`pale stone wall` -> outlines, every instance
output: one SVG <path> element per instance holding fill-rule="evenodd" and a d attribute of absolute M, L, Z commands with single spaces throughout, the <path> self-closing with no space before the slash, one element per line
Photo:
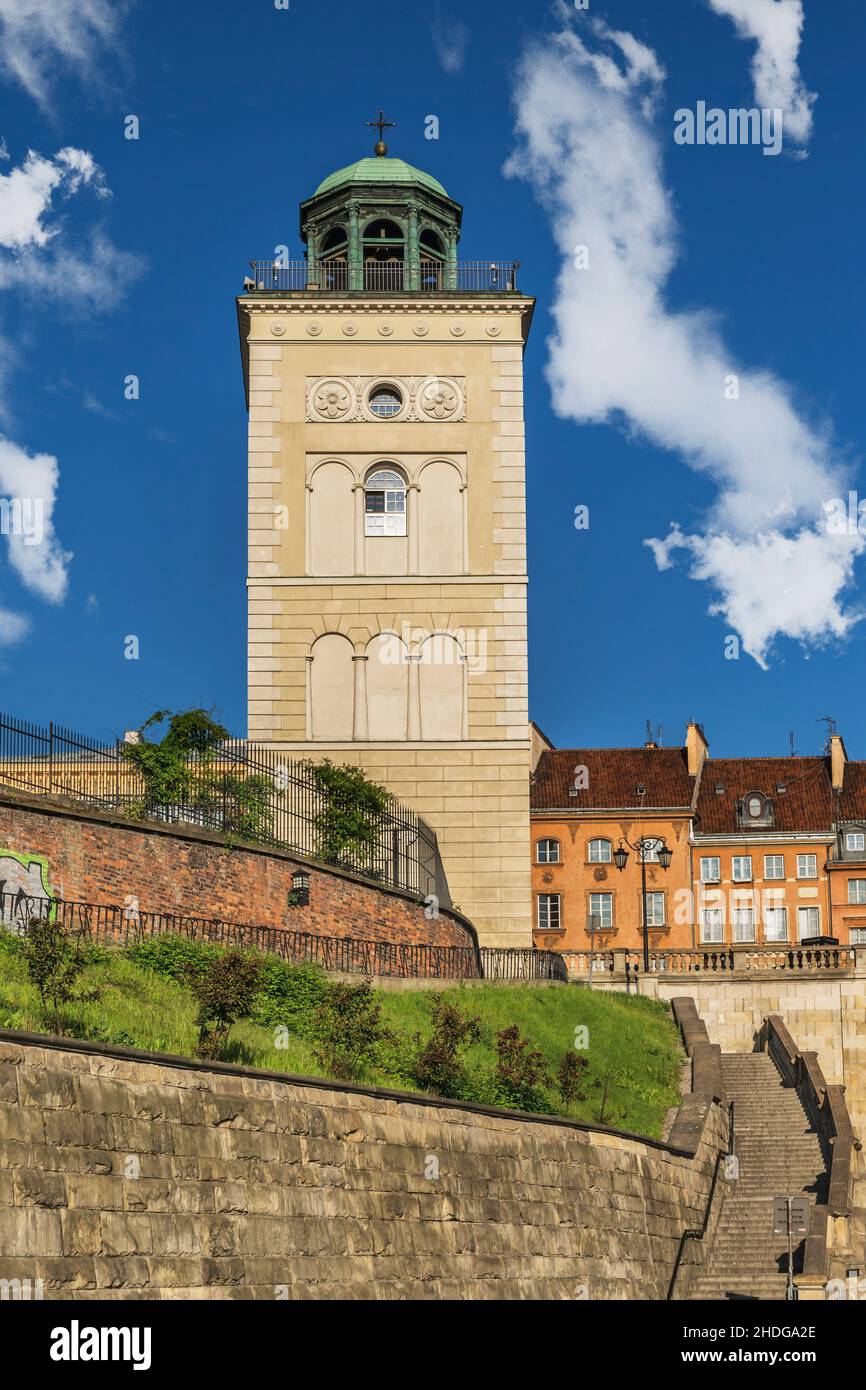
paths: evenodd
<path fill-rule="evenodd" d="M 531 946 L 528 689 L 523 391 L 523 347 L 532 302 L 522 297 L 333 300 L 309 295 L 290 300 L 246 298 L 239 301 L 242 341 L 249 365 L 249 738 L 295 754 L 362 764 L 437 831 L 452 897 L 475 922 L 482 945 Z M 321 418 L 311 383 L 328 378 L 363 397 L 364 383 L 439 380 L 456 383 L 462 407 L 442 420 L 420 407 L 405 420 Z M 403 704 L 391 680 L 370 674 L 378 633 L 470 633 L 471 655 L 452 682 L 409 663 L 409 693 Z M 401 466 L 409 481 L 407 541 L 364 540 L 363 481 L 370 467 L 387 459 Z M 325 680 L 316 685 L 317 699 L 329 704 L 326 721 L 313 718 L 311 660 L 315 641 L 327 633 L 341 633 L 354 670 L 339 680 L 340 652 L 329 652 Z M 459 476 L 459 514 L 438 573 L 430 536 L 442 535 L 446 502 L 437 460 Z M 312 510 L 325 505 L 340 536 L 331 548 Z M 328 553 L 341 573 L 322 576 L 319 557 Z M 423 726 L 455 731 L 446 742 L 429 738 Z M 394 731 L 386 741 L 380 734 L 394 709 Z M 326 727 L 339 727 L 340 738 L 318 737 Z M 387 699 L 387 720 L 372 704 Z M 416 657 L 422 640 L 409 638 Z M 393 555 L 395 573 L 383 573 Z"/>
<path fill-rule="evenodd" d="M 46 1299 L 132 1298 L 391 1299 L 659 1299 L 665 1296 L 683 1229 L 701 1226 L 725 1117 L 711 1106 L 695 1157 L 613 1132 L 362 1090 L 306 1084 L 223 1066 L 194 1066 L 76 1044 L 58 1048 L 3 1032 L 0 1036 L 0 1280 L 43 1280 Z"/>
<path fill-rule="evenodd" d="M 750 980 L 715 980 L 684 975 L 658 979 L 658 997 L 665 1000 L 680 996 L 691 996 L 708 1030 L 711 1043 L 718 1043 L 724 1052 L 751 1052 L 763 1020 L 771 1014 L 779 1014 L 801 1050 L 816 1052 L 827 1083 L 846 1086 L 846 1099 L 854 1128 L 862 1138 L 866 1133 L 866 977 L 834 978 L 820 975 Z"/>

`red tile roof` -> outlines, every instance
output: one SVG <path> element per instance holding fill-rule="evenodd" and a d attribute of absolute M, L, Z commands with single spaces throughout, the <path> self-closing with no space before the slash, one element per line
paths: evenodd
<path fill-rule="evenodd" d="M 773 802 L 773 821 L 771 825 L 750 827 L 749 834 L 788 832 L 795 833 L 830 832 L 836 816 L 828 760 L 822 757 L 779 757 L 771 758 L 710 759 L 704 763 L 698 800 L 695 831 L 697 835 L 738 833 L 742 830 L 737 813 L 738 802 L 752 792 L 761 793 Z M 716 786 L 724 787 L 723 795 L 716 792 Z"/>
<path fill-rule="evenodd" d="M 684 749 L 629 748 L 625 749 L 589 749 L 544 751 L 541 755 L 531 787 L 531 806 L 533 810 L 551 809 L 572 810 L 666 808 L 688 809 L 691 804 L 694 783 L 688 774 Z M 578 768 L 587 768 L 588 786 L 574 795 L 570 795 Z M 642 797 L 637 790 L 638 786 L 646 787 Z"/>
<path fill-rule="evenodd" d="M 866 762 L 848 762 L 845 769 L 843 789 L 838 799 L 838 819 L 845 821 L 866 821 Z"/>

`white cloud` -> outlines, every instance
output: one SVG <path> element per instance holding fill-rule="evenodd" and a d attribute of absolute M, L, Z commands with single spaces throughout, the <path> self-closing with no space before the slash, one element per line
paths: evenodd
<path fill-rule="evenodd" d="M 14 613 L 9 610 L 0 608 L 0 646 L 12 645 L 22 640 L 27 634 L 30 628 L 27 618 L 22 615 Z"/>
<path fill-rule="evenodd" d="M 516 92 L 518 146 L 505 169 L 528 180 L 547 209 L 564 262 L 557 286 L 548 372 L 556 413 L 583 423 L 620 423 L 663 448 L 676 452 L 718 486 L 717 499 L 700 532 L 687 537 L 676 527 L 667 542 L 651 542 L 662 568 L 680 551 L 689 555 L 692 576 L 710 584 L 715 593 L 712 609 L 742 636 L 745 649 L 763 666 L 776 636 L 785 635 L 811 645 L 843 636 L 860 615 L 845 608 L 843 594 L 864 539 L 828 534 L 822 507 L 828 499 L 845 493 L 827 430 L 814 428 L 797 410 L 788 387 L 770 373 L 736 363 L 709 312 L 673 312 L 665 302 L 667 283 L 677 260 L 678 229 L 662 174 L 662 155 L 652 115 L 663 74 L 653 54 L 636 40 L 584 19 L 578 36 L 570 30 L 529 47 L 521 63 Z M 587 247 L 588 269 L 576 269 L 576 248 Z M 739 399 L 728 399 L 733 375 L 739 378 Z"/>
<path fill-rule="evenodd" d="M 47 222 L 55 196 L 71 197 L 85 185 L 92 185 L 102 197 L 109 195 L 101 170 L 88 152 L 70 146 L 59 151 L 53 159 L 45 157 L 32 150 L 28 152 L 22 164 L 5 175 L 0 173 L 0 247 L 16 252 L 31 247 L 43 248 L 60 231 L 59 224 Z"/>
<path fill-rule="evenodd" d="M 58 70 L 72 71 L 81 80 L 94 80 L 99 58 L 116 46 L 118 9 L 112 0 L 62 0 L 58 3 L 49 3 L 45 0 L 0 0 L 0 69 L 22 86 L 43 109 L 48 109 L 51 80 Z"/>
<path fill-rule="evenodd" d="M 752 63 L 752 75 L 756 105 L 762 108 L 783 110 L 783 132 L 800 145 L 807 144 L 812 133 L 813 109 L 817 97 L 807 89 L 799 72 L 798 61 L 805 16 L 803 0 L 707 0 L 714 12 L 732 19 L 739 37 L 756 41 L 757 47 Z"/>
<path fill-rule="evenodd" d="M 54 531 L 53 519 L 59 475 L 57 458 L 47 454 L 31 455 L 17 444 L 0 436 L 0 496 L 8 502 L 16 500 L 25 522 L 24 527 L 9 524 L 10 508 L 6 510 L 7 523 L 5 527 L 9 561 L 25 588 L 50 603 L 58 604 L 65 598 L 68 582 L 68 564 L 72 556 L 63 550 Z"/>
<path fill-rule="evenodd" d="M 460 72 L 464 64 L 470 36 L 468 28 L 463 23 L 444 20 L 440 11 L 437 10 L 432 29 L 434 45 L 440 62 L 445 72 L 452 75 Z"/>

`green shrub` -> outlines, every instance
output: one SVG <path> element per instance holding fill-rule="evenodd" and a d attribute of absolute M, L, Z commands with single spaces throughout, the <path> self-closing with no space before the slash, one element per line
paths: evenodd
<path fill-rule="evenodd" d="M 233 1023 L 241 1019 L 248 1019 L 252 1012 L 259 979 L 260 963 L 255 957 L 232 951 L 209 962 L 203 973 L 197 964 L 190 969 L 188 976 L 189 985 L 199 1005 L 196 1022 L 199 1032 L 196 1053 L 198 1057 L 211 1060 L 219 1058 Z"/>
<path fill-rule="evenodd" d="M 531 1051 L 529 1041 L 521 1036 L 519 1026 L 513 1025 L 497 1033 L 497 1082 L 504 1103 L 513 1108 L 530 1111 L 540 1111 L 545 1105 L 543 1089 L 549 1082 L 544 1055 L 539 1051 Z"/>
<path fill-rule="evenodd" d="M 307 768 L 323 797 L 323 803 L 315 818 L 315 826 L 319 836 L 319 854 L 326 862 L 354 867 L 367 862 L 375 842 L 377 827 L 391 800 L 385 789 L 368 779 L 362 769 L 348 765 L 338 766 L 328 759 L 319 764 L 307 763 Z"/>
<path fill-rule="evenodd" d="M 426 1042 L 419 1045 L 413 1068 L 413 1079 L 426 1091 L 445 1097 L 468 1099 L 467 1073 L 460 1050 L 481 1038 L 480 1021 L 477 1017 L 466 1018 L 458 1007 L 439 995 L 434 999 L 432 1007 L 433 1033 Z"/>
<path fill-rule="evenodd" d="M 571 1051 L 564 1054 L 560 1062 L 557 1075 L 557 1079 L 559 1092 L 566 1106 L 572 1105 L 586 1098 L 585 1086 L 586 1082 L 585 1073 L 589 1065 L 587 1058 L 578 1056 L 575 1052 Z"/>
<path fill-rule="evenodd" d="M 181 984 L 188 985 L 191 977 L 204 974 L 210 964 L 224 954 L 224 949 L 211 943 L 197 942 L 179 935 L 149 936 L 126 948 L 125 955 L 132 962 L 161 976 L 172 979 Z"/>
<path fill-rule="evenodd" d="M 377 1063 L 379 1045 L 391 1036 L 381 1021 L 381 1003 L 376 999 L 370 981 L 357 986 L 339 983 L 329 985 L 325 998 L 317 1010 L 312 1022 L 311 1031 L 314 1042 L 314 1057 L 329 1076 L 339 1080 L 352 1080 L 366 1067 Z"/>
<path fill-rule="evenodd" d="M 72 932 L 56 919 L 34 916 L 27 922 L 23 939 L 23 954 L 29 979 L 38 991 L 42 1016 L 55 1033 L 62 1036 L 64 1032 L 61 1010 L 70 1003 L 93 1002 L 99 997 L 98 989 L 85 990 L 79 978 L 91 962 L 94 948 L 79 935 Z"/>
<path fill-rule="evenodd" d="M 262 960 L 258 987 L 251 1021 L 266 1027 L 284 1026 L 301 1037 L 309 1034 L 317 1009 L 325 1002 L 329 986 L 323 971 L 312 963 L 292 964 L 266 955 Z"/>

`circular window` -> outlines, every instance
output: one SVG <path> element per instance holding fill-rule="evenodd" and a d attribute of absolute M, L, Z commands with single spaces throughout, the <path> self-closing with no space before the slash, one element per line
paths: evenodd
<path fill-rule="evenodd" d="M 399 414 L 403 407 L 403 398 L 399 391 L 388 385 L 374 388 L 369 399 L 369 405 L 373 414 L 382 419 L 389 419 Z"/>

